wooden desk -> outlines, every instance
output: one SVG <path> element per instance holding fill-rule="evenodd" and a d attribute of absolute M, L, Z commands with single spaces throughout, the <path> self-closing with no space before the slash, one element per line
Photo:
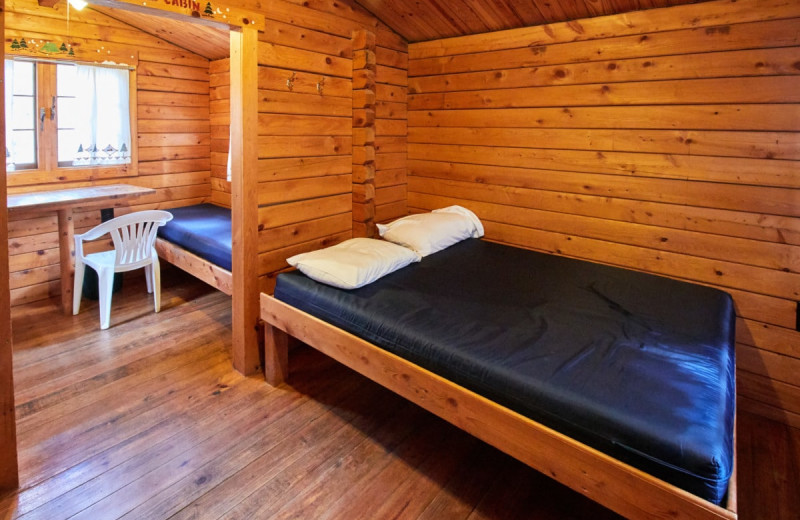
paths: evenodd
<path fill-rule="evenodd" d="M 155 193 L 154 189 L 122 184 L 115 184 L 82 188 L 14 194 L 8 196 L 8 210 L 10 215 L 17 215 L 25 213 L 38 214 L 56 211 L 58 218 L 58 223 L 61 281 L 61 303 L 64 314 L 71 315 L 73 311 L 74 257 L 74 232 L 73 209 L 77 207 L 88 208 L 98 208 L 117 207 L 132 199 Z"/>

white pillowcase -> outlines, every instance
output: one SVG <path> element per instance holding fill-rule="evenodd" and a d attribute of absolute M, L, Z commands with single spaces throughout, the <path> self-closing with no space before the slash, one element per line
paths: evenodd
<path fill-rule="evenodd" d="M 386 225 L 381 224 L 377 225 L 380 235 L 386 240 L 403 246 L 413 250 L 423 257 L 444 249 L 467 238 L 478 238 L 484 236 L 484 229 L 478 217 L 471 211 L 460 206 L 451 206 L 428 213 L 411 215 L 394 221 Z"/>
<path fill-rule="evenodd" d="M 361 287 L 414 262 L 419 262 L 421 257 L 413 251 L 390 242 L 367 238 L 353 238 L 331 247 L 296 255 L 287 259 L 288 263 L 316 281 L 344 289 L 353 289 Z"/>

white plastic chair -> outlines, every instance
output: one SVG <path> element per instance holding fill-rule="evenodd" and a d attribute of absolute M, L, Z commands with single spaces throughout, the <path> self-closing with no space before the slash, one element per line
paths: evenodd
<path fill-rule="evenodd" d="M 107 329 L 109 325 L 114 274 L 141 268 L 145 269 L 146 280 L 148 293 L 153 293 L 155 312 L 160 312 L 160 265 L 154 246 L 157 228 L 165 224 L 173 218 L 171 213 L 159 210 L 147 210 L 128 214 L 107 221 L 82 234 L 75 235 L 75 267 L 73 311 L 74 316 L 79 313 L 86 264 L 97 272 L 101 329 Z M 94 240 L 110 232 L 115 249 L 86 255 L 83 251 L 83 241 Z"/>

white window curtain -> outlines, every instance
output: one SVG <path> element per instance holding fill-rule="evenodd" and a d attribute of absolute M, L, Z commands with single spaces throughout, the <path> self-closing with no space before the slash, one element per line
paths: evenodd
<path fill-rule="evenodd" d="M 77 64 L 75 78 L 75 103 L 77 116 L 75 126 L 76 149 L 73 166 L 94 165 L 121 164 L 130 162 L 131 141 L 129 115 L 129 70 Z"/>

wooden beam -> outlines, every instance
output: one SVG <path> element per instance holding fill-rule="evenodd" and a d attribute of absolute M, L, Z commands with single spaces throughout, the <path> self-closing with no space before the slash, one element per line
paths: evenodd
<path fill-rule="evenodd" d="M 13 374 L 10 305 L 8 234 L 7 193 L 5 163 L 0 166 L 0 490 L 13 489 L 19 487 L 18 472 Z M 5 121 L 4 101 L 0 100 L 0 120 Z M 5 142 L 5 125 L 0 125 L 0 141 Z M 4 26 L 4 12 L 0 8 L 0 35 Z M 0 70 L 0 84 L 4 84 L 4 72 Z M 0 50 L 0 58 L 3 58 L 4 50 Z"/>
<path fill-rule="evenodd" d="M 239 31 L 232 31 L 230 35 L 231 56 L 230 61 L 231 98 L 230 105 L 230 127 L 232 158 L 232 182 L 231 189 L 233 260 L 232 264 L 233 288 L 233 363 L 236 370 L 247 375 L 257 372 L 260 366 L 258 340 L 259 299 L 257 259 L 258 223 L 258 140 L 251 137 L 258 134 L 258 65 L 257 60 L 258 34 L 256 29 L 248 26 Z"/>
<path fill-rule="evenodd" d="M 75 268 L 74 263 L 75 252 L 73 211 L 70 207 L 57 210 L 58 218 L 58 230 L 61 273 L 61 300 L 62 310 L 65 315 L 73 315 L 73 300 Z"/>
<path fill-rule="evenodd" d="M 38 0 L 38 5 L 41 7 L 47 7 L 52 8 L 57 4 L 59 0 Z"/>

